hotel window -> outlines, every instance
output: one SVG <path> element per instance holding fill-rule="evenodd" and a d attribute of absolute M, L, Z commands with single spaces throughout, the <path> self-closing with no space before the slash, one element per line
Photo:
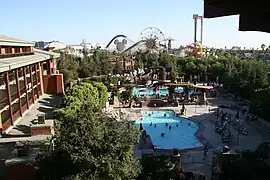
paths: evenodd
<path fill-rule="evenodd" d="M 12 48 L 10 47 L 5 47 L 5 53 L 8 54 L 12 53 Z"/>
<path fill-rule="evenodd" d="M 16 53 L 20 53 L 20 47 L 14 47 L 14 52 Z"/>
<path fill-rule="evenodd" d="M 26 53 L 27 52 L 31 52 L 31 47 L 22 47 L 22 52 Z"/>

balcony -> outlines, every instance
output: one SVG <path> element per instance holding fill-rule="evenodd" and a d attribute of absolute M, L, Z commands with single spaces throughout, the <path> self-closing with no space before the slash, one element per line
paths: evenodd
<path fill-rule="evenodd" d="M 34 52 L 23 52 L 21 53 L 12 53 L 4 54 L 0 54 L 0 59 L 9 58 L 21 56 L 34 55 Z"/>

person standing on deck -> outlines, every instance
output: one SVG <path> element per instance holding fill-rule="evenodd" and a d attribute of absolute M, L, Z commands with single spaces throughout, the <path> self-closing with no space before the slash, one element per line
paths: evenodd
<path fill-rule="evenodd" d="M 203 160 L 207 159 L 208 154 L 208 150 L 207 146 L 205 146 L 204 151 Z"/>

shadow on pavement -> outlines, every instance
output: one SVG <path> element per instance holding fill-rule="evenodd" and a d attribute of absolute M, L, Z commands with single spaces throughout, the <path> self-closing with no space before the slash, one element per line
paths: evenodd
<path fill-rule="evenodd" d="M 53 119 L 54 117 L 53 113 L 54 111 L 55 110 L 61 107 L 61 105 L 63 97 L 61 96 L 52 96 L 49 98 L 44 98 L 38 101 L 39 104 L 38 111 L 40 111 L 40 112 L 45 114 L 45 118 L 48 119 Z"/>

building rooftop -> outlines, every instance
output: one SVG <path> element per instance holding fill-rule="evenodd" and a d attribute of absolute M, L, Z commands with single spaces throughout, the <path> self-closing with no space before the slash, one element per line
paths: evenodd
<path fill-rule="evenodd" d="M 35 49 L 34 50 L 34 54 L 32 55 L 23 56 L 15 57 L 0 59 L 0 73 L 2 72 L 9 71 L 13 69 L 14 69 L 32 64 L 39 62 L 41 62 L 49 59 L 58 58 L 60 57 L 60 54 L 46 51 Z"/>
<path fill-rule="evenodd" d="M 59 50 L 64 49 L 68 46 L 62 43 L 57 41 L 54 41 L 49 43 L 43 48 L 46 49 Z"/>
<path fill-rule="evenodd" d="M 0 47 L 1 45 L 4 46 L 34 46 L 35 44 L 34 42 L 30 41 L 22 40 L 10 37 L 4 35 L 0 35 Z"/>

